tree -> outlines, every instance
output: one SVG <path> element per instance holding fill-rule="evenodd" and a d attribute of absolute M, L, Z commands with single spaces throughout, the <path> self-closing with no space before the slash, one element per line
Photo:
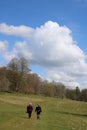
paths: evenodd
<path fill-rule="evenodd" d="M 81 94 L 81 101 L 86 101 L 87 103 L 87 89 L 82 89 Z"/>
<path fill-rule="evenodd" d="M 30 72 L 28 61 L 23 57 L 19 59 L 19 70 L 22 74 L 23 75 L 28 74 L 29 70 Z"/>
<path fill-rule="evenodd" d="M 73 99 L 71 100 L 76 100 L 76 96 L 75 89 L 71 89 L 67 88 L 66 91 L 66 98 Z"/>
<path fill-rule="evenodd" d="M 17 91 L 22 87 L 20 86 L 21 84 L 23 89 L 23 86 L 22 84 L 26 84 L 25 81 L 25 77 L 26 79 L 28 72 L 31 70 L 27 67 L 29 67 L 28 62 L 25 58 L 24 59 L 23 57 L 19 59 L 15 58 L 12 59 L 7 66 L 8 70 L 7 78 L 8 78 L 11 84 L 10 83 L 10 87 L 9 85 L 11 91 Z M 26 88 L 25 85 L 24 87 Z"/>
<path fill-rule="evenodd" d="M 8 70 L 14 71 L 18 71 L 19 65 L 19 60 L 17 58 L 13 58 L 9 63 L 7 66 Z"/>
<path fill-rule="evenodd" d="M 75 91 L 76 95 L 76 100 L 80 100 L 80 90 L 78 86 L 77 86 Z"/>
<path fill-rule="evenodd" d="M 56 93 L 55 93 L 57 97 L 59 97 L 63 99 L 64 98 L 66 94 L 66 90 L 64 84 L 60 82 L 55 83 L 57 82 L 53 82 L 54 88 L 55 86 Z"/>
<path fill-rule="evenodd" d="M 48 82 L 47 80 L 43 81 L 42 85 L 43 84 L 42 86 L 41 84 L 42 90 L 42 92 L 41 90 L 42 94 L 44 94 L 46 96 L 54 97 L 56 92 L 55 88 L 52 82 Z"/>
<path fill-rule="evenodd" d="M 21 59 L 14 58 L 11 60 L 7 66 L 8 70 L 14 71 L 18 71 L 21 72 L 22 75 L 26 74 L 30 71 L 28 61 L 23 57 L 19 58 Z"/>
<path fill-rule="evenodd" d="M 9 87 L 10 83 L 6 76 L 7 71 L 5 67 L 1 67 L 3 68 L 0 68 L 0 91 L 9 91 Z"/>
<path fill-rule="evenodd" d="M 27 82 L 29 87 L 28 87 L 31 93 L 37 94 L 40 93 L 40 81 L 41 83 L 40 78 L 37 74 L 33 73 L 29 73 L 27 76 Z"/>
<path fill-rule="evenodd" d="M 10 91 L 18 91 L 18 90 L 20 86 L 20 81 L 22 80 L 22 76 L 21 75 L 18 71 L 14 71 L 8 70 L 7 75 L 8 76 L 6 76 L 10 83 L 9 87 L 10 89 Z"/>

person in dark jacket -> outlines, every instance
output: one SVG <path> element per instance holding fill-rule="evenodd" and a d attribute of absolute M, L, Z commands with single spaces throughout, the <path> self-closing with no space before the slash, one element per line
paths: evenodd
<path fill-rule="evenodd" d="M 32 114 L 33 108 L 32 103 L 29 103 L 28 107 L 27 105 L 27 112 L 30 119 Z"/>
<path fill-rule="evenodd" d="M 40 117 L 40 113 L 42 112 L 41 106 L 39 105 L 37 105 L 35 109 L 35 111 L 37 115 L 37 119 L 41 118 Z"/>

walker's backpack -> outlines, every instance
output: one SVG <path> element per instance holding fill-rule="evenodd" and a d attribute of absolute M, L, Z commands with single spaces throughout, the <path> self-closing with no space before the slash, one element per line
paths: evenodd
<path fill-rule="evenodd" d="M 27 112 L 32 112 L 33 108 L 30 104 L 28 107 L 27 105 Z"/>

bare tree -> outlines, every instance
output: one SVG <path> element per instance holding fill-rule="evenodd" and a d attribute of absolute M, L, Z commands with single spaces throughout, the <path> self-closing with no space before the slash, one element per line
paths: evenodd
<path fill-rule="evenodd" d="M 3 68 L 0 68 L 0 91 L 9 91 L 9 87 L 10 83 L 6 76 L 7 71 L 5 67 L 1 67 Z"/>
<path fill-rule="evenodd" d="M 22 75 L 26 74 L 30 71 L 28 61 L 23 57 L 19 59 L 19 70 L 22 74 Z"/>
<path fill-rule="evenodd" d="M 19 69 L 18 65 L 19 66 L 18 64 L 19 62 L 17 58 L 13 58 L 9 63 L 7 66 L 8 70 L 14 71 L 18 71 L 18 67 Z"/>

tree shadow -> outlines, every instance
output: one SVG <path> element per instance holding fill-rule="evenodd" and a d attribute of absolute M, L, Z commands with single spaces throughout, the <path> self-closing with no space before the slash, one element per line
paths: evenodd
<path fill-rule="evenodd" d="M 87 119 L 87 115 L 85 114 L 81 114 L 68 112 L 60 111 L 56 111 L 59 113 L 63 114 L 76 116 L 81 117 L 86 117 Z"/>

